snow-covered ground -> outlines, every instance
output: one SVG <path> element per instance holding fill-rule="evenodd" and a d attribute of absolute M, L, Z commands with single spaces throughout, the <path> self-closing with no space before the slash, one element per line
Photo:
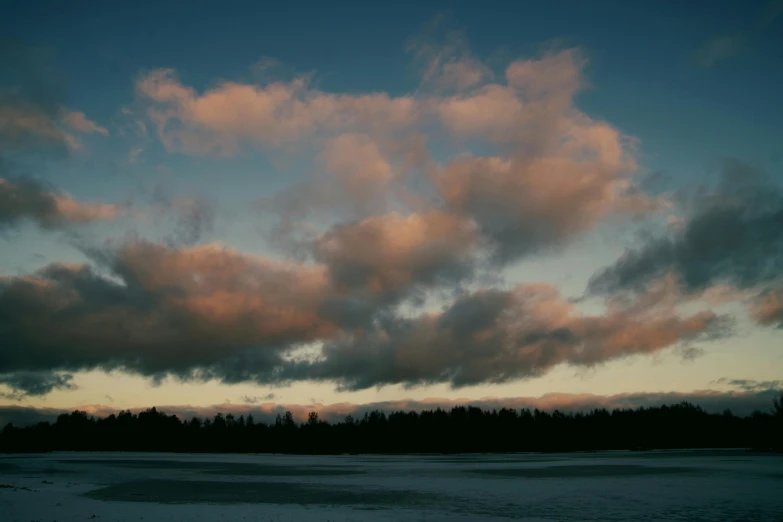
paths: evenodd
<path fill-rule="evenodd" d="M 688 451 L 684 452 L 614 452 L 542 455 L 384 456 L 335 456 L 221 455 L 108 453 L 59 453 L 30 456 L 0 456 L 0 520 L 25 522 L 112 521 L 248 521 L 271 522 L 294 521 L 490 521 L 511 519 L 537 521 L 783 521 L 783 456 L 753 454 L 741 451 Z"/>

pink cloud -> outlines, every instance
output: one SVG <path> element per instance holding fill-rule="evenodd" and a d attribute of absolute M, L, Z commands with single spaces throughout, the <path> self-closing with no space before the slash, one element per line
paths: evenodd
<path fill-rule="evenodd" d="M 520 250 L 532 250 L 557 243 L 591 229 L 602 219 L 615 212 L 655 208 L 655 203 L 644 196 L 628 194 L 629 178 L 635 167 L 634 162 L 612 150 L 605 151 L 602 133 L 597 133 L 596 142 L 590 145 L 595 155 L 586 157 L 581 153 L 552 156 L 507 159 L 500 157 L 465 157 L 454 160 L 444 166 L 431 170 L 431 175 L 440 195 L 453 213 L 475 220 L 484 235 L 496 243 L 502 255 L 518 255 Z"/>
<path fill-rule="evenodd" d="M 158 134 L 168 149 L 199 154 L 235 155 L 243 144 L 277 147 L 293 143 L 312 136 L 321 131 L 340 132 L 344 131 L 378 133 L 391 131 L 408 126 L 416 120 L 415 101 L 408 97 L 393 98 L 383 93 L 355 95 L 328 94 L 312 88 L 306 78 L 298 78 L 290 82 L 275 82 L 264 85 L 243 84 L 232 82 L 224 82 L 200 95 L 195 89 L 181 84 L 171 69 L 154 71 L 136 82 L 137 92 L 144 98 L 156 103 L 149 112 L 158 129 Z M 170 122 L 178 122 L 181 128 L 173 129 Z"/>
<path fill-rule="evenodd" d="M 98 133 L 105 136 L 109 134 L 107 129 L 98 125 L 97 123 L 87 118 L 83 112 L 73 111 L 68 111 L 63 117 L 63 121 L 74 130 L 86 134 Z"/>
<path fill-rule="evenodd" d="M 181 249 L 175 249 L 149 243 L 136 242 L 127 244 L 117 253 L 116 270 L 148 292 L 166 294 L 165 289 L 179 290 L 163 299 L 165 303 L 192 316 L 195 321 L 213 327 L 230 336 L 243 335 L 258 339 L 292 336 L 307 339 L 308 333 L 327 329 L 323 321 L 318 320 L 315 310 L 326 289 L 327 282 L 323 268 L 285 262 L 244 254 L 218 244 L 204 245 Z M 239 325 L 245 321 L 249 323 L 239 332 Z M 237 328 L 235 332 L 230 333 L 222 328 Z M 215 330 L 211 335 L 221 335 Z"/>
<path fill-rule="evenodd" d="M 55 196 L 57 213 L 66 221 L 70 223 L 85 223 L 95 221 L 110 220 L 120 215 L 121 209 L 118 205 L 102 203 L 80 203 L 67 196 Z"/>
<path fill-rule="evenodd" d="M 783 326 L 783 288 L 776 288 L 763 293 L 757 299 L 753 301 L 750 307 L 751 317 L 758 323 L 762 325 L 773 326 Z"/>
<path fill-rule="evenodd" d="M 36 107 L 22 104 L 16 105 L 0 105 L 0 140 L 19 146 L 28 143 L 41 144 L 47 146 L 55 146 L 64 144 L 73 149 L 77 149 L 81 146 L 77 139 L 61 129 L 51 115 Z"/>
<path fill-rule="evenodd" d="M 525 154 L 532 152 L 536 154 L 546 154 L 550 149 L 570 140 L 572 133 L 585 133 L 593 123 L 573 106 L 573 97 L 584 84 L 582 73 L 585 63 L 576 49 L 572 49 L 545 55 L 537 59 L 515 61 L 506 69 L 506 84 L 490 83 L 478 90 L 467 94 L 460 94 L 437 101 L 437 114 L 448 131 L 459 137 L 483 137 L 497 143 L 512 143 L 525 147 Z"/>
<path fill-rule="evenodd" d="M 521 94 L 524 99 L 531 101 L 539 99 L 554 99 L 560 103 L 569 104 L 577 91 L 586 84 L 581 73 L 587 62 L 578 49 L 568 49 L 557 52 L 548 53 L 539 59 L 518 60 L 513 62 L 506 68 L 505 75 L 509 86 Z"/>
<path fill-rule="evenodd" d="M 421 66 L 422 85 L 427 88 L 431 88 L 437 91 L 463 91 L 480 84 L 492 78 L 492 70 L 471 53 L 460 31 L 445 31 L 445 16 L 439 15 L 418 37 L 412 38 L 407 42 L 407 49 Z"/>
<path fill-rule="evenodd" d="M 649 198 L 635 188 L 633 178 L 637 170 L 633 141 L 607 123 L 590 119 L 573 106 L 573 97 L 584 84 L 581 73 L 586 61 L 573 49 L 545 55 L 539 59 L 514 61 L 506 70 L 507 85 L 489 84 L 471 93 L 442 99 L 436 103 L 437 117 L 451 134 L 460 139 L 482 139 L 502 147 L 509 154 L 481 157 L 465 154 L 429 171 L 441 197 L 452 211 L 475 220 L 485 234 L 497 243 L 502 256 L 513 256 L 535 248 L 553 244 L 591 229 L 604 218 L 617 212 L 643 214 L 667 206 L 666 201 Z"/>
<path fill-rule="evenodd" d="M 395 175 L 392 165 L 387 160 L 376 143 L 367 134 L 342 134 L 326 142 L 321 158 L 326 171 L 338 181 L 340 191 L 347 194 L 351 201 L 355 202 L 360 213 L 368 213 L 373 209 L 382 208 Z"/>
<path fill-rule="evenodd" d="M 172 70 L 156 70 L 138 80 L 136 87 L 141 97 L 151 103 L 150 113 L 168 149 L 201 154 L 236 154 L 244 145 L 277 148 L 298 143 L 298 154 L 314 143 L 318 153 L 315 164 L 338 183 L 319 177 L 284 193 L 285 199 L 294 201 L 299 221 L 321 209 L 336 210 L 353 207 L 355 217 L 394 211 L 421 213 L 436 209 L 454 213 L 458 220 L 473 221 L 485 241 L 503 261 L 564 242 L 587 231 L 611 215 L 641 215 L 667 206 L 665 199 L 647 197 L 634 183 L 637 167 L 633 141 L 607 123 L 591 119 L 574 107 L 573 96 L 584 86 L 583 71 L 586 61 L 577 49 L 552 52 L 535 59 L 518 60 L 506 67 L 505 84 L 489 83 L 491 74 L 469 73 L 474 59 L 457 40 L 442 48 L 428 44 L 415 46 L 416 54 L 457 90 L 452 96 L 422 94 L 394 97 L 381 93 L 349 95 L 325 93 L 314 88 L 308 77 L 261 85 L 223 82 L 201 93 L 181 83 Z M 479 140 L 501 148 L 501 154 L 479 157 L 466 154 L 436 166 L 425 143 L 440 128 L 459 140 Z M 442 203 L 415 193 L 400 182 L 411 171 L 419 182 L 434 184 Z M 293 230 L 291 212 L 283 209 L 283 221 L 277 231 Z M 465 78 L 450 78 L 449 67 L 458 69 Z"/>
<path fill-rule="evenodd" d="M 370 217 L 361 221 L 337 226 L 323 235 L 314 243 L 314 258 L 328 266 L 337 285 L 363 288 L 372 295 L 399 290 L 417 283 L 434 280 L 440 272 L 456 268 L 469 256 L 476 240 L 475 232 L 470 224 L 444 212 L 432 211 L 427 213 L 404 216 L 394 213 Z"/>
<path fill-rule="evenodd" d="M 486 85 L 478 91 L 467 96 L 457 96 L 440 101 L 437 105 L 437 113 L 447 130 L 460 137 L 484 136 L 497 141 L 507 139 L 515 126 L 519 125 L 523 112 L 522 104 L 510 89 L 498 85 Z"/>

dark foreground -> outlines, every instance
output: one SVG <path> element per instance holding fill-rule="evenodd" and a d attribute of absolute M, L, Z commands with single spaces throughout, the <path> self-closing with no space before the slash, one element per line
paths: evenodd
<path fill-rule="evenodd" d="M 783 455 L 763 455 L 734 450 L 703 450 L 699 451 L 603 452 L 598 453 L 431 456 L 320 456 L 109 453 L 62 453 L 0 457 L 0 509 L 4 521 L 56 520 L 62 522 L 93 519 L 107 521 L 227 521 L 232 520 L 263 521 L 483 521 L 519 520 L 528 521 L 780 521 L 783 510 Z"/>

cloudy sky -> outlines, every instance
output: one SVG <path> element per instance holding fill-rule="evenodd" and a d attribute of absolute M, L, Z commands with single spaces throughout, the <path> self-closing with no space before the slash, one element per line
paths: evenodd
<path fill-rule="evenodd" d="M 0 394 L 2 407 L 58 409 L 89 406 L 96 411 L 166 405 L 196 412 L 220 404 L 227 408 L 388 404 L 449 404 L 462 400 L 565 407 L 571 404 L 646 404 L 682 397 L 703 397 L 711 404 L 745 401 L 783 385 L 783 47 L 783 2 L 580 2 L 459 4 L 431 2 L 297 4 L 296 9 L 252 2 L 38 2 L 5 2 L 0 18 Z"/>

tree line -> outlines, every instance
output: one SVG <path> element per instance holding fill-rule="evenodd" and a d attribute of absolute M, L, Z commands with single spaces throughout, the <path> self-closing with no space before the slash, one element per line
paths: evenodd
<path fill-rule="evenodd" d="M 720 414 L 710 413 L 698 406 L 688 403 L 631 409 L 597 409 L 581 413 L 504 408 L 489 410 L 468 406 L 423 411 L 395 412 L 371 411 L 358 418 L 349 415 L 340 422 L 326 422 L 313 411 L 305 422 L 297 422 L 291 412 L 280 413 L 273 423 L 256 422 L 252 415 L 217 414 L 212 418 L 183 420 L 152 408 L 137 414 L 125 410 L 99 419 L 80 410 L 60 415 L 55 422 L 41 422 L 33 426 L 19 427 L 7 424 L 0 435 L 0 452 L 99 451 L 144 451 L 330 454 L 390 453 L 546 452 L 635 449 L 722 448 L 783 449 L 783 398 L 782 394 L 770 412 L 757 412 L 744 418 L 727 411 Z"/>

